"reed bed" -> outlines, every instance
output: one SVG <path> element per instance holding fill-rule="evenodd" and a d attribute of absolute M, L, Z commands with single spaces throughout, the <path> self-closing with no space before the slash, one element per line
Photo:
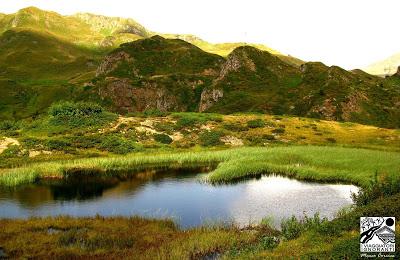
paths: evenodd
<path fill-rule="evenodd" d="M 274 147 L 270 148 L 254 147 L 248 147 L 215 151 L 196 151 L 169 153 L 145 154 L 133 154 L 122 156 L 70 160 L 49 162 L 33 164 L 18 168 L 6 169 L 0 172 L 0 185 L 13 186 L 34 182 L 42 178 L 63 178 L 67 175 L 77 171 L 102 174 L 114 174 L 119 171 L 130 171 L 154 167 L 185 167 L 210 164 L 218 164 L 215 170 L 209 173 L 208 180 L 213 183 L 226 182 L 272 173 L 306 180 L 353 183 L 360 186 L 368 186 L 377 174 L 395 178 L 400 178 L 400 153 L 353 148 L 314 146 L 291 146 L 289 147 Z"/>

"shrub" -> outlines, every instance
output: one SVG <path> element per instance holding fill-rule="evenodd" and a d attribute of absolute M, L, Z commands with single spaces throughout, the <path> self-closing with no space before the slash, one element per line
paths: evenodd
<path fill-rule="evenodd" d="M 386 174 L 382 174 L 379 176 L 378 172 L 375 172 L 375 178 L 368 187 L 361 188 L 361 189 L 357 194 L 353 193 L 352 196 L 354 203 L 358 206 L 366 205 L 379 198 L 387 197 L 395 194 L 400 192 L 400 180 L 396 178 L 391 177 L 387 177 Z"/>
<path fill-rule="evenodd" d="M 4 150 L 2 154 L 0 154 L 1 157 L 7 158 L 23 156 L 27 156 L 28 154 L 28 152 L 27 151 L 23 151 L 19 145 L 11 145 L 6 149 Z"/>
<path fill-rule="evenodd" d="M 260 119 L 254 119 L 256 120 L 251 120 L 247 122 L 247 126 L 250 128 L 257 128 L 264 127 L 265 125 L 265 124 L 264 120 Z"/>
<path fill-rule="evenodd" d="M 246 131 L 248 130 L 248 126 L 245 126 L 239 123 L 225 123 L 227 124 L 223 124 L 223 127 L 227 130 L 237 132 Z"/>
<path fill-rule="evenodd" d="M 272 130 L 272 133 L 279 134 L 285 133 L 285 129 L 283 128 L 276 128 Z"/>
<path fill-rule="evenodd" d="M 219 131 L 208 131 L 200 134 L 199 138 L 200 140 L 200 144 L 203 146 L 214 146 L 222 144 L 221 140 L 219 139 L 224 135 Z"/>
<path fill-rule="evenodd" d="M 173 117 L 177 119 L 177 127 L 180 129 L 185 127 L 189 127 L 193 126 L 197 124 L 203 124 L 209 121 L 222 122 L 222 116 L 217 114 L 207 113 L 175 113 L 174 112 Z"/>
<path fill-rule="evenodd" d="M 298 219 L 294 216 L 288 219 L 283 220 L 281 223 L 282 236 L 287 240 L 295 239 L 296 238 L 300 236 L 304 231 L 312 229 L 319 229 L 323 226 L 328 222 L 327 218 L 320 218 L 319 214 L 317 213 L 312 217 L 304 216 L 304 218 L 302 219 Z"/>
<path fill-rule="evenodd" d="M 99 134 L 95 134 L 97 135 L 79 136 L 73 136 L 69 139 L 72 143 L 72 145 L 76 148 L 85 148 L 83 149 L 98 147 L 102 142 L 103 137 Z"/>
<path fill-rule="evenodd" d="M 189 117 L 181 117 L 183 118 L 179 118 L 177 122 L 177 127 L 180 129 L 186 127 L 190 127 L 195 125 L 200 122 L 197 118 Z"/>
<path fill-rule="evenodd" d="M 270 236 L 262 236 L 259 240 L 260 245 L 262 250 L 269 250 L 273 249 L 278 246 L 279 242 L 279 238 L 278 237 Z"/>
<path fill-rule="evenodd" d="M 48 150 L 53 150 L 64 151 L 71 147 L 71 143 L 68 141 L 64 139 L 50 139 L 46 141 L 44 145 Z"/>
<path fill-rule="evenodd" d="M 172 142 L 173 140 L 172 139 L 169 135 L 163 134 L 155 134 L 154 136 L 154 140 L 160 143 L 167 144 L 173 143 Z"/>
<path fill-rule="evenodd" d="M 125 154 L 139 150 L 140 150 L 140 147 L 133 141 L 124 139 L 117 136 L 107 136 L 102 142 L 100 145 L 100 148 L 107 151 L 118 154 Z"/>
<path fill-rule="evenodd" d="M 58 125 L 74 127 L 100 126 L 115 119 L 116 116 L 110 113 L 106 113 L 100 105 L 94 103 L 86 102 L 63 102 L 55 103 L 49 108 L 48 112 L 50 119 L 50 124 L 54 125 Z"/>
<path fill-rule="evenodd" d="M 161 132 L 165 132 L 169 134 L 172 134 L 175 130 L 175 125 L 173 123 L 169 122 L 158 122 L 154 124 L 154 129 Z"/>
<path fill-rule="evenodd" d="M 336 139 L 334 138 L 333 138 L 329 137 L 331 138 L 326 138 L 327 141 L 331 143 L 336 143 Z"/>
<path fill-rule="evenodd" d="M 263 139 L 270 141 L 272 141 L 276 139 L 277 138 L 273 135 L 265 134 L 264 136 L 263 134 Z"/>
<path fill-rule="evenodd" d="M 22 141 L 21 141 L 25 148 L 32 149 L 37 148 L 42 144 L 42 140 L 37 138 L 31 137 L 25 137 L 27 138 L 23 138 Z"/>
<path fill-rule="evenodd" d="M 302 232 L 304 228 L 301 222 L 294 216 L 292 216 L 292 217 L 288 219 L 282 220 L 281 225 L 282 234 L 284 238 L 288 240 L 293 239 L 299 237 Z"/>
<path fill-rule="evenodd" d="M 15 130 L 19 129 L 19 124 L 17 122 L 8 120 L 5 120 L 0 122 L 0 130 L 4 131 Z"/>
<path fill-rule="evenodd" d="M 103 113 L 103 108 L 99 105 L 94 103 L 86 102 L 78 102 L 76 103 L 72 102 L 64 101 L 63 102 L 59 102 L 54 104 L 50 106 L 49 111 L 49 115 L 55 117 L 85 117 L 90 116 L 99 115 Z"/>

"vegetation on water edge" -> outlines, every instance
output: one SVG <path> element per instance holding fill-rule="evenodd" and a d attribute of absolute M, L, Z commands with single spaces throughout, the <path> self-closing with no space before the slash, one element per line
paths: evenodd
<path fill-rule="evenodd" d="M 212 164 L 219 163 L 218 167 L 208 175 L 208 180 L 214 183 L 238 180 L 248 177 L 254 177 L 263 174 L 279 174 L 300 179 L 320 181 L 339 181 L 353 183 L 367 188 L 375 178 L 375 173 L 384 174 L 390 178 L 396 179 L 400 178 L 399 171 L 400 154 L 394 152 L 378 151 L 363 149 L 336 147 L 304 146 L 291 146 L 287 147 L 258 148 L 252 147 L 213 151 L 198 151 L 171 153 L 161 153 L 151 155 L 141 154 L 133 154 L 122 156 L 69 160 L 38 163 L 19 168 L 5 169 L 0 172 L 0 185 L 12 186 L 21 184 L 34 182 L 41 178 L 54 177 L 62 178 L 71 171 L 98 172 L 100 174 L 116 174 L 120 171 L 126 171 L 149 167 L 167 166 L 176 167 L 189 166 L 199 164 Z"/>
<path fill-rule="evenodd" d="M 268 225 L 268 221 L 264 221 L 258 225 L 239 228 L 234 225 L 222 225 L 204 226 L 183 231 L 170 220 L 145 219 L 140 217 L 101 217 L 83 218 L 61 217 L 32 218 L 25 220 L 0 219 L 0 243 L 4 254 L 12 258 L 44 258 L 99 257 L 103 258 L 178 259 L 197 259 L 218 256 L 222 259 L 286 259 L 290 258 L 301 259 L 359 259 L 359 216 L 378 216 L 389 215 L 400 219 L 400 193 L 397 194 L 373 200 L 366 205 L 357 207 L 353 210 L 341 212 L 334 221 L 327 221 L 316 215 L 302 219 L 292 218 L 288 219 L 282 223 L 282 231 L 274 230 Z M 396 240 L 400 238 L 400 225 L 396 225 Z M 395 258 L 399 257 L 398 251 Z"/>

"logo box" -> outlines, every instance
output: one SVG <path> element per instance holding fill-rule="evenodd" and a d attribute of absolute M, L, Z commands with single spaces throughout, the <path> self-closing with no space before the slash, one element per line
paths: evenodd
<path fill-rule="evenodd" d="M 395 252 L 395 217 L 360 217 L 360 252 Z"/>

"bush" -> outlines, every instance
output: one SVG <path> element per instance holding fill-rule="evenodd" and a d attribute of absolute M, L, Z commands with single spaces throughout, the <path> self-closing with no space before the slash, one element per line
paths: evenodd
<path fill-rule="evenodd" d="M 265 125 L 265 124 L 264 120 L 260 119 L 254 119 L 256 120 L 251 120 L 247 122 L 247 126 L 250 128 L 257 128 L 264 127 Z"/>
<path fill-rule="evenodd" d="M 336 139 L 334 138 L 326 138 L 327 141 L 331 143 L 336 143 Z"/>
<path fill-rule="evenodd" d="M 248 126 L 245 126 L 239 123 L 225 123 L 227 124 L 223 124 L 223 127 L 227 130 L 237 132 L 247 131 L 248 130 Z"/>
<path fill-rule="evenodd" d="M 180 129 L 185 127 L 189 127 L 193 126 L 197 124 L 203 124 L 209 121 L 222 122 L 222 116 L 217 114 L 207 113 L 175 113 L 174 112 L 173 117 L 177 119 L 177 127 Z"/>
<path fill-rule="evenodd" d="M 50 119 L 50 125 L 59 125 L 73 127 L 85 127 L 94 126 L 99 127 L 113 120 L 115 120 L 116 116 L 110 113 L 106 113 L 100 105 L 94 103 L 86 102 L 61 102 L 53 104 L 49 109 L 48 112 Z"/>
<path fill-rule="evenodd" d="M 15 130 L 19 129 L 19 124 L 17 122 L 8 120 L 5 120 L 0 122 L 0 130 L 4 131 Z"/>
<path fill-rule="evenodd" d="M 11 145 L 6 149 L 4 150 L 2 154 L 0 154 L 0 156 L 6 158 L 17 157 L 24 156 L 28 156 L 29 153 L 27 151 L 23 151 L 19 145 Z"/>
<path fill-rule="evenodd" d="M 64 102 L 59 102 L 52 105 L 50 107 L 48 112 L 50 116 L 60 118 L 83 117 L 93 116 L 102 114 L 103 112 L 103 108 L 99 105 L 94 103 L 86 102 L 81 102 L 73 103 L 75 102 L 62 101 Z"/>
<path fill-rule="evenodd" d="M 72 142 L 72 145 L 76 148 L 81 148 L 85 149 L 98 147 L 102 142 L 103 137 L 99 134 L 95 134 L 97 135 L 79 136 L 73 136 L 68 139 Z"/>
<path fill-rule="evenodd" d="M 358 194 L 352 194 L 352 198 L 354 202 L 357 206 L 361 206 L 366 205 L 380 198 L 387 197 L 395 194 L 400 192 L 400 180 L 396 178 L 390 178 L 383 174 L 379 175 L 377 171 L 375 174 L 375 178 L 367 188 L 361 188 Z"/>
<path fill-rule="evenodd" d="M 154 140 L 160 143 L 167 144 L 173 143 L 172 142 L 173 140 L 172 139 L 169 135 L 163 134 L 155 134 L 154 136 Z"/>
<path fill-rule="evenodd" d="M 325 218 L 320 218 L 319 214 L 317 213 L 312 217 L 304 216 L 304 218 L 302 219 L 298 219 L 294 216 L 288 219 L 283 220 L 281 223 L 282 236 L 287 240 L 295 239 L 296 238 L 300 236 L 303 232 L 307 230 L 314 229 L 316 230 L 319 229 L 327 223 L 329 221 Z"/>
<path fill-rule="evenodd" d="M 21 141 L 25 148 L 32 149 L 38 148 L 42 143 L 42 140 L 37 138 L 31 137 L 25 137 L 27 138 L 23 138 Z"/>
<path fill-rule="evenodd" d="M 118 154 L 125 154 L 136 151 L 140 150 L 140 147 L 133 141 L 124 139 L 117 136 L 107 136 L 102 142 L 100 145 L 100 148 L 107 151 Z"/>
<path fill-rule="evenodd" d="M 208 131 L 200 134 L 199 138 L 200 140 L 200 144 L 203 146 L 216 146 L 222 144 L 222 143 L 220 140 L 220 138 L 224 135 L 219 131 Z"/>
<path fill-rule="evenodd" d="M 259 240 L 260 245 L 262 250 L 271 250 L 275 248 L 279 245 L 279 239 L 278 237 L 270 236 L 262 236 Z"/>
<path fill-rule="evenodd" d="M 68 150 L 71 147 L 71 143 L 68 141 L 64 139 L 50 139 L 46 141 L 44 145 L 47 148 L 45 149 L 52 150 L 64 151 Z"/>
<path fill-rule="evenodd" d="M 275 129 L 274 130 L 273 128 L 272 133 L 279 134 L 285 133 L 285 129 L 283 128 L 277 128 Z"/>
<path fill-rule="evenodd" d="M 277 138 L 273 135 L 265 134 L 264 136 L 263 134 L 263 139 L 270 141 L 272 141 L 276 139 Z"/>
<path fill-rule="evenodd" d="M 181 117 L 183 118 L 179 118 L 177 122 L 177 127 L 180 129 L 186 127 L 191 127 L 195 125 L 200 122 L 197 118 L 189 117 Z"/>
<path fill-rule="evenodd" d="M 154 129 L 161 132 L 165 132 L 169 134 L 172 134 L 175 130 L 175 125 L 171 122 L 158 122 L 154 124 Z"/>

